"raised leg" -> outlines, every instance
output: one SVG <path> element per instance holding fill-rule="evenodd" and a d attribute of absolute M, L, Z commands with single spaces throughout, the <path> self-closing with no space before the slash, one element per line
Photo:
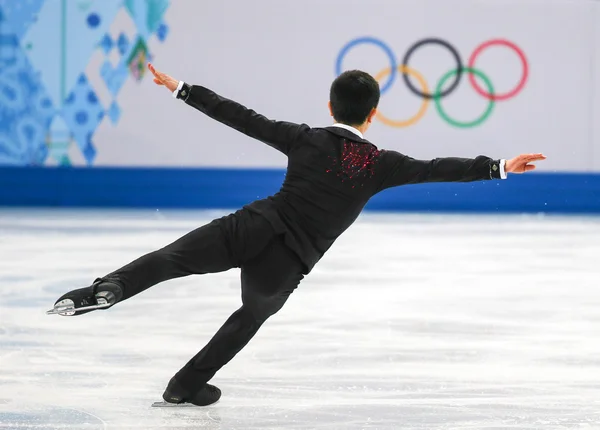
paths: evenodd
<path fill-rule="evenodd" d="M 216 220 L 189 233 L 165 247 L 145 255 L 102 278 L 103 280 L 115 282 L 123 287 L 123 300 L 130 298 L 159 283 L 172 279 L 195 274 L 217 273 L 228 270 L 236 266 L 231 250 L 230 239 L 226 233 L 227 225 L 233 222 L 231 216 Z"/>
<path fill-rule="evenodd" d="M 95 309 L 106 309 L 117 303 L 142 292 L 152 286 L 164 281 L 193 274 L 215 273 L 238 267 L 247 254 L 248 242 L 252 243 L 252 249 L 262 250 L 272 235 L 272 230 L 267 221 L 247 211 L 239 211 L 234 214 L 216 220 L 187 234 L 169 245 L 163 248 L 145 255 L 102 278 L 97 279 L 92 286 L 70 291 L 56 301 L 54 310 L 49 312 L 64 315 L 80 315 Z M 65 304 L 70 304 L 74 312 L 65 312 Z"/>

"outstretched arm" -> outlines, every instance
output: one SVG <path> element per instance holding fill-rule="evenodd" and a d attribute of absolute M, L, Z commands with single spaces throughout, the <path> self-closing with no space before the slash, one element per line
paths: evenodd
<path fill-rule="evenodd" d="M 494 179 L 505 179 L 508 173 L 522 173 L 536 169 L 532 162 L 547 159 L 543 154 L 529 154 L 521 155 L 509 160 L 494 160 L 488 157 L 480 156 L 473 159 L 463 158 L 439 158 L 432 160 L 417 160 L 394 151 L 386 151 L 383 157 L 383 162 L 387 164 L 388 172 L 381 189 L 407 184 L 412 184 L 428 182 L 465 182 Z"/>
<path fill-rule="evenodd" d="M 290 151 L 297 138 L 298 134 L 305 126 L 287 122 L 271 120 L 236 102 L 222 97 L 210 90 L 201 86 L 191 86 L 176 80 L 170 76 L 156 70 L 151 64 L 147 66 L 154 76 L 154 82 L 158 85 L 164 86 L 172 92 L 174 96 L 183 100 L 189 105 L 197 109 L 212 118 L 253 138 L 263 142 L 287 155 Z"/>

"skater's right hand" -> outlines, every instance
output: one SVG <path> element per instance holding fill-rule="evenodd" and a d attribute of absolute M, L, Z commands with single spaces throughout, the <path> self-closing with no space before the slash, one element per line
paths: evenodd
<path fill-rule="evenodd" d="M 170 76 L 164 73 L 157 71 L 151 63 L 148 63 L 148 68 L 154 76 L 154 82 L 160 86 L 164 86 L 171 92 L 175 91 L 179 85 L 179 81 L 176 80 Z"/>
<path fill-rule="evenodd" d="M 543 154 L 539 153 L 537 154 L 528 154 L 520 155 L 516 157 L 506 161 L 505 170 L 508 173 L 524 173 L 535 169 L 536 166 L 530 163 L 537 161 L 545 160 L 546 158 Z"/>

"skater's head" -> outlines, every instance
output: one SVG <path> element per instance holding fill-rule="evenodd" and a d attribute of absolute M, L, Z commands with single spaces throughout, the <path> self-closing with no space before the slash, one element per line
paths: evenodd
<path fill-rule="evenodd" d="M 343 73 L 336 78 L 331 85 L 329 106 L 330 112 L 336 122 L 348 125 L 356 128 L 363 132 L 367 129 L 376 113 L 376 109 L 378 105 L 380 97 L 380 91 L 378 82 L 370 75 L 364 72 L 357 70 L 351 70 Z"/>

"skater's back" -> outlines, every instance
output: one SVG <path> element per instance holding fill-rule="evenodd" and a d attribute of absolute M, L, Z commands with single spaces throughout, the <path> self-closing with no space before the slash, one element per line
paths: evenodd
<path fill-rule="evenodd" d="M 262 215 L 269 221 L 277 233 L 285 236 L 285 242 L 302 260 L 307 274 L 339 236 L 354 222 L 371 197 L 386 188 L 405 184 L 438 181 L 468 181 L 501 178 L 505 160 L 495 160 L 481 156 L 473 159 L 446 158 L 424 161 L 415 160 L 395 151 L 381 150 L 363 138 L 361 129 L 366 130 L 374 117 L 379 99 L 379 89 L 376 82 L 363 71 L 351 71 L 343 74 L 333 82 L 330 93 L 330 112 L 337 124 L 324 128 L 312 128 L 307 125 L 270 120 L 234 101 L 222 97 L 207 88 L 180 83 L 177 97 L 214 119 L 245 134 L 269 145 L 288 156 L 287 174 L 281 190 L 274 196 L 251 203 L 246 208 Z"/>

